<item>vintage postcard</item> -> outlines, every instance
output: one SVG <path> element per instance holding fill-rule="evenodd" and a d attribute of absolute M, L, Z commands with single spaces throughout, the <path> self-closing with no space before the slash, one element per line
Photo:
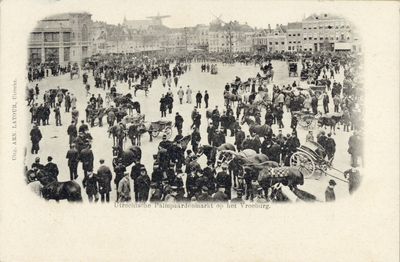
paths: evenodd
<path fill-rule="evenodd" d="M 1 120 L 0 235 L 0 261 L 152 261 L 161 259 L 187 261 L 397 261 L 399 252 L 398 226 L 399 182 L 398 166 L 399 100 L 399 6 L 397 2 L 239 1 L 95 1 L 35 1 L 1 1 Z"/>

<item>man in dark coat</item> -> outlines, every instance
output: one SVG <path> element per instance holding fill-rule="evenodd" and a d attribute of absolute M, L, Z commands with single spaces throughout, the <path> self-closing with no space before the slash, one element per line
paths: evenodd
<path fill-rule="evenodd" d="M 70 172 L 70 180 L 73 180 L 77 178 L 78 176 L 77 172 L 77 168 L 79 161 L 79 153 L 77 149 L 75 144 L 71 144 L 66 156 L 66 157 L 68 160 L 68 165 Z"/>
<path fill-rule="evenodd" d="M 198 146 L 201 140 L 201 136 L 199 132 L 197 127 L 194 127 L 193 131 L 191 135 L 191 143 L 193 152 L 197 153 Z"/>
<path fill-rule="evenodd" d="M 109 202 L 110 200 L 110 193 L 112 189 L 111 188 L 112 174 L 110 168 L 104 165 L 104 159 L 100 159 L 100 165 L 101 165 L 97 171 L 97 175 L 99 186 L 99 192 L 101 196 L 101 202 L 105 202 L 103 201 Z"/>
<path fill-rule="evenodd" d="M 208 193 L 208 188 L 205 186 L 204 185 L 201 189 L 201 194 L 197 197 L 197 201 L 200 202 L 212 202 L 213 200 L 213 199 Z"/>
<path fill-rule="evenodd" d="M 231 199 L 231 188 L 232 184 L 231 177 L 227 172 L 227 165 L 223 164 L 222 167 L 222 171 L 219 172 L 216 177 L 216 182 L 218 186 L 218 187 L 223 186 L 225 189 L 225 194 L 227 195 L 228 199 Z"/>
<path fill-rule="evenodd" d="M 54 163 L 52 161 L 53 158 L 50 156 L 46 159 L 48 159 L 48 163 L 44 166 L 43 170 L 45 171 L 51 176 L 57 180 L 57 175 L 58 177 L 59 171 L 57 165 Z"/>
<path fill-rule="evenodd" d="M 36 124 L 34 124 L 34 126 L 30 133 L 30 135 L 32 143 L 31 153 L 33 154 L 37 154 L 39 149 L 39 143 L 42 138 L 42 136 L 41 132 Z"/>
<path fill-rule="evenodd" d="M 207 90 L 205 90 L 204 100 L 205 102 L 205 108 L 207 109 L 208 108 L 209 94 L 208 95 Z"/>
<path fill-rule="evenodd" d="M 325 114 L 329 113 L 329 97 L 327 93 L 325 91 L 324 93 L 323 100 L 323 104 L 324 112 Z"/>
<path fill-rule="evenodd" d="M 235 141 L 234 146 L 235 144 L 238 151 L 242 151 L 243 147 L 242 149 L 242 143 L 245 138 L 245 133 L 243 132 L 241 127 L 239 125 L 238 130 L 235 135 Z"/>
<path fill-rule="evenodd" d="M 332 163 L 334 156 L 334 155 L 336 151 L 336 144 L 334 140 L 331 136 L 331 133 L 328 133 L 328 136 L 326 140 L 326 151 L 328 159 Z"/>
<path fill-rule="evenodd" d="M 201 101 L 203 97 L 200 91 L 200 89 L 196 95 L 196 104 L 198 108 L 201 108 Z"/>
<path fill-rule="evenodd" d="M 362 181 L 362 176 L 358 170 L 354 167 L 350 168 L 352 169 L 347 170 L 344 172 L 344 176 L 349 182 L 349 192 L 351 196 L 359 187 Z"/>
<path fill-rule="evenodd" d="M 317 114 L 318 104 L 318 100 L 314 94 L 312 97 L 311 104 L 312 110 L 314 115 Z"/>
<path fill-rule="evenodd" d="M 267 153 L 267 155 L 270 161 L 274 161 L 278 163 L 280 163 L 280 157 L 282 152 L 281 151 L 281 146 L 275 141 L 273 141 L 273 143 L 271 147 L 269 149 Z"/>
<path fill-rule="evenodd" d="M 80 151 L 79 159 L 82 163 L 82 167 L 84 172 L 85 177 L 87 176 L 88 172 L 93 171 L 94 156 L 90 146 L 89 144 L 86 148 L 82 149 L 81 153 Z"/>
<path fill-rule="evenodd" d="M 88 172 L 88 176 L 85 177 L 82 182 L 83 183 L 83 187 L 86 188 L 86 194 L 87 192 L 89 202 L 93 202 L 93 197 L 96 203 L 97 202 L 99 198 L 98 197 L 98 181 L 99 183 L 97 176 L 92 172 Z"/>
<path fill-rule="evenodd" d="M 161 117 L 166 117 L 167 104 L 167 100 L 164 95 L 163 93 L 162 96 L 160 100 L 160 107 Z"/>
<path fill-rule="evenodd" d="M 180 114 L 178 113 L 180 112 L 176 112 L 175 121 L 175 127 L 177 128 L 178 134 L 182 135 L 182 129 L 184 120 Z"/>
<path fill-rule="evenodd" d="M 141 169 L 144 168 L 144 165 L 139 162 L 136 162 L 134 166 L 133 166 L 131 170 L 131 174 L 130 175 L 135 184 L 137 182 L 135 182 L 140 175 Z M 138 201 L 138 187 L 136 186 L 134 186 L 135 200 L 137 203 Z"/>
<path fill-rule="evenodd" d="M 218 192 L 215 193 L 213 197 L 213 201 L 216 202 L 228 202 L 228 196 L 224 193 L 225 191 L 224 185 L 219 185 Z"/>
<path fill-rule="evenodd" d="M 241 189 L 238 189 L 237 193 L 237 197 L 232 199 L 231 202 L 232 203 L 245 203 L 243 199 L 242 198 L 242 194 L 243 194 Z"/>
<path fill-rule="evenodd" d="M 220 129 L 221 130 L 217 130 L 213 137 L 212 136 L 211 145 L 215 147 L 219 147 L 220 146 L 226 142 L 225 137 L 225 135 L 224 135 L 222 130 Z"/>
<path fill-rule="evenodd" d="M 321 145 L 325 150 L 326 153 L 327 150 L 327 137 L 325 135 L 325 131 L 322 130 L 317 136 L 317 143 Z"/>
<path fill-rule="evenodd" d="M 298 138 L 297 137 L 296 133 L 292 133 L 292 135 L 289 139 L 288 137 L 287 143 L 289 154 L 291 155 L 295 152 L 296 152 L 298 147 L 300 147 L 300 142 Z"/>
<path fill-rule="evenodd" d="M 336 184 L 337 183 L 333 180 L 331 180 L 329 181 L 329 185 L 326 189 L 325 194 L 325 198 L 326 202 L 334 202 L 335 200 L 335 196 L 334 187 Z"/>
<path fill-rule="evenodd" d="M 122 160 L 123 159 L 117 159 L 118 163 L 116 167 L 114 167 L 114 171 L 116 175 L 115 174 L 114 182 L 116 186 L 117 192 L 117 200 L 118 198 L 118 187 L 119 183 L 122 179 L 123 178 L 126 171 L 126 167 L 123 165 Z"/>
<path fill-rule="evenodd" d="M 78 134 L 75 122 L 73 121 L 72 120 L 71 125 L 68 126 L 67 132 L 69 136 L 69 144 L 71 145 L 76 137 L 77 137 Z"/>
<path fill-rule="evenodd" d="M 138 195 L 138 202 L 146 202 L 148 199 L 149 192 L 150 186 L 150 179 L 147 173 L 146 169 L 143 165 L 140 169 L 140 175 L 136 180 L 134 185 L 137 189 Z"/>
<path fill-rule="evenodd" d="M 217 107 L 213 110 L 212 115 L 211 119 L 212 117 L 213 126 L 217 127 L 219 126 L 220 118 L 220 114 L 218 110 L 218 106 L 215 106 Z"/>
<path fill-rule="evenodd" d="M 224 112 L 223 110 L 223 114 L 220 117 L 221 126 L 223 129 L 223 133 L 226 137 L 227 133 L 227 130 L 229 126 L 229 121 L 228 117 L 225 110 Z"/>

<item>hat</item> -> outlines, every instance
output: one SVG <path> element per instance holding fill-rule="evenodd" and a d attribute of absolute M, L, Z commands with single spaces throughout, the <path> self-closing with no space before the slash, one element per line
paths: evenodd
<path fill-rule="evenodd" d="M 337 185 L 336 184 L 335 180 L 330 179 L 332 180 L 329 181 L 329 185 L 333 186 Z"/>
<path fill-rule="evenodd" d="M 179 188 L 176 186 L 171 186 L 171 188 L 174 192 L 175 191 Z"/>
<path fill-rule="evenodd" d="M 36 157 L 35 160 L 35 162 L 40 162 L 40 158 L 38 157 Z"/>
<path fill-rule="evenodd" d="M 242 191 L 237 191 L 237 196 L 242 196 L 243 195 Z"/>
<path fill-rule="evenodd" d="M 208 188 L 205 186 L 203 186 L 202 189 L 204 191 L 208 191 Z"/>
<path fill-rule="evenodd" d="M 99 161 L 101 163 L 105 161 L 102 157 Z"/>
<path fill-rule="evenodd" d="M 151 182 L 150 187 L 153 188 L 158 188 L 158 182 Z"/>
<path fill-rule="evenodd" d="M 146 171 L 146 168 L 143 166 L 141 166 L 140 171 Z"/>
<path fill-rule="evenodd" d="M 167 135 L 165 133 L 162 138 L 165 139 L 167 138 Z"/>
<path fill-rule="evenodd" d="M 49 161 L 52 161 L 53 158 L 50 156 L 46 159 Z"/>

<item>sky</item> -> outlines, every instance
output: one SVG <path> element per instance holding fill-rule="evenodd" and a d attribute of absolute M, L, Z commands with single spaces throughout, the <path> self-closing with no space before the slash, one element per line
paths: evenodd
<path fill-rule="evenodd" d="M 246 23 L 252 27 L 263 28 L 267 28 L 269 23 L 273 29 L 276 24 L 286 24 L 289 22 L 300 22 L 304 16 L 307 17 L 313 13 L 319 14 L 325 12 L 336 14 L 341 14 L 352 19 L 366 19 L 365 13 L 360 12 L 360 7 L 365 8 L 365 3 L 337 1 L 267 1 L 259 0 L 255 1 L 239 0 L 170 0 L 166 1 L 156 0 L 141 1 L 123 0 L 115 0 L 111 1 L 99 0 L 88 0 L 84 1 L 72 0 L 33 0 L 29 1 L 21 0 L 15 0 L 19 2 L 27 2 L 24 6 L 28 9 L 37 10 L 32 15 L 37 17 L 40 21 L 40 14 L 50 12 L 81 12 L 85 11 L 91 13 L 93 21 L 104 21 L 110 24 L 115 24 L 122 23 L 125 15 L 128 20 L 144 20 L 147 16 L 166 15 L 172 16 L 163 20 L 163 24 L 171 28 L 188 27 L 194 26 L 198 24 L 204 24 L 208 25 L 217 16 L 221 16 L 221 20 L 227 22 L 236 20 L 242 23 Z"/>

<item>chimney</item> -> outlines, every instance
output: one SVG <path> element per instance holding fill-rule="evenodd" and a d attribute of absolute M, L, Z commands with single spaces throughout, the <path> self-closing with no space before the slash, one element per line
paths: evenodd
<path fill-rule="evenodd" d="M 271 28 L 269 23 L 268 26 L 268 30 L 271 31 Z"/>

